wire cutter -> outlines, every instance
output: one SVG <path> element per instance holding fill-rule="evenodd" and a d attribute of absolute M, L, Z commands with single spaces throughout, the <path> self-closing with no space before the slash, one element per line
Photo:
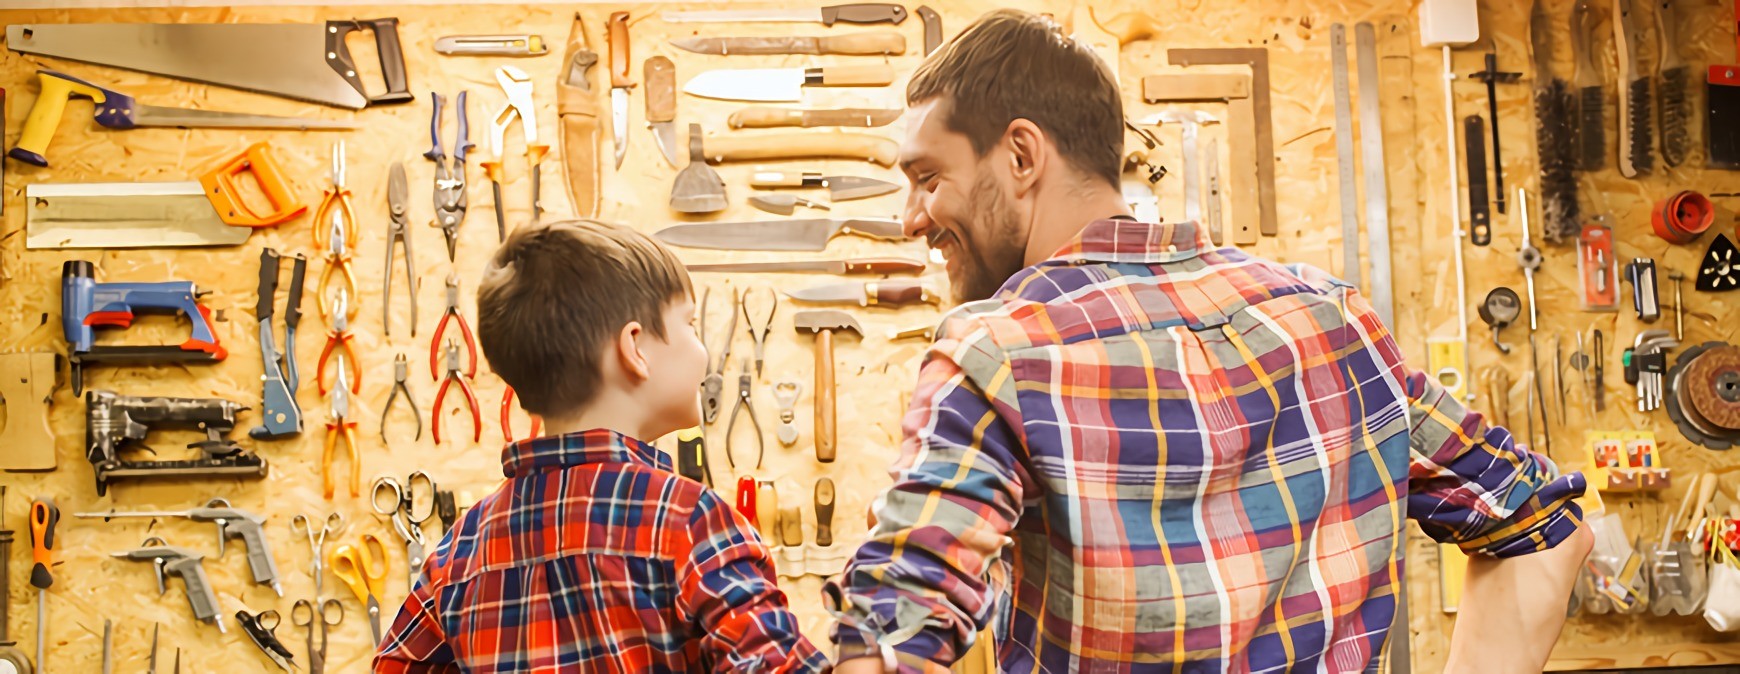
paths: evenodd
<path fill-rule="evenodd" d="M 385 254 L 382 317 L 384 334 L 391 336 L 390 307 L 393 283 L 392 272 L 395 249 L 402 244 L 405 260 L 405 272 L 410 300 L 410 329 L 412 337 L 416 335 L 417 317 L 417 281 L 414 275 L 415 264 L 410 241 L 408 237 L 408 188 L 403 163 L 395 162 L 391 165 L 388 194 L 390 210 L 390 218 L 388 227 L 389 239 Z"/>
<path fill-rule="evenodd" d="M 395 385 L 383 410 L 380 425 L 380 433 L 384 444 L 388 443 L 386 432 L 386 426 L 387 418 L 393 407 L 394 403 L 402 393 L 413 414 L 416 425 L 416 431 L 415 440 L 420 440 L 423 425 L 420 412 L 407 384 L 408 370 L 408 361 L 404 353 L 399 353 L 394 360 L 394 369 Z"/>
<path fill-rule="evenodd" d="M 348 295 L 341 289 L 336 298 L 334 305 L 335 313 L 332 319 L 332 327 L 317 363 L 317 383 L 319 391 L 323 396 L 329 393 L 326 375 L 328 361 L 334 352 L 341 348 L 344 353 L 340 354 L 341 374 L 343 374 L 342 365 L 347 362 L 354 368 L 360 363 L 354 350 L 354 335 L 348 331 L 347 307 L 349 303 Z M 356 376 L 351 382 L 349 388 L 350 393 L 360 393 L 360 368 Z"/>
<path fill-rule="evenodd" d="M 513 444 L 516 440 L 512 431 L 510 414 L 516 394 L 513 386 L 506 386 L 504 392 L 500 409 L 500 423 L 505 441 Z M 531 419 L 530 437 L 534 438 L 541 435 L 541 420 L 537 415 L 528 413 Z"/>
<path fill-rule="evenodd" d="M 379 598 L 384 592 L 387 562 L 386 549 L 381 540 L 373 534 L 362 534 L 362 545 L 343 544 L 337 547 L 331 552 L 327 560 L 335 575 L 349 587 L 360 603 L 364 605 L 369 617 L 371 631 L 377 647 L 382 637 L 380 621 L 381 610 Z"/>
<path fill-rule="evenodd" d="M 749 301 L 749 292 L 745 291 L 739 302 L 739 306 L 754 344 L 754 356 L 755 370 L 758 377 L 762 374 L 763 368 L 766 338 L 771 329 L 771 326 L 779 305 L 778 293 L 770 287 L 764 288 L 770 298 L 771 303 L 766 316 L 766 320 L 761 323 L 761 329 L 757 332 L 755 320 L 750 316 Z"/>
<path fill-rule="evenodd" d="M 481 419 L 477 399 L 470 385 L 467 377 L 461 374 L 459 366 L 459 348 L 456 342 L 449 340 L 446 347 L 446 361 L 445 378 L 439 389 L 434 403 L 432 427 L 434 440 L 439 445 L 441 441 L 441 422 L 444 410 L 443 403 L 446 394 L 452 384 L 457 382 L 465 397 L 474 425 L 474 443 L 481 441 Z"/>
<path fill-rule="evenodd" d="M 540 162 L 550 147 L 538 143 L 535 107 L 533 100 L 533 81 L 524 71 L 512 66 L 501 66 L 496 72 L 497 82 L 506 95 L 507 102 L 496 115 L 491 125 L 490 150 L 493 158 L 482 163 L 492 183 L 499 238 L 505 241 L 506 234 L 504 205 L 501 194 L 501 185 L 505 176 L 502 163 L 506 128 L 517 118 L 520 122 L 525 139 L 525 149 L 532 177 L 533 223 L 537 222 L 542 212 L 540 194 L 541 171 Z"/>
<path fill-rule="evenodd" d="M 438 345 L 442 344 L 445 331 L 450 321 L 456 322 L 462 335 L 469 358 L 466 377 L 475 377 L 477 355 L 474 337 L 464 316 L 460 311 L 458 277 L 456 273 L 450 273 L 446 279 L 446 297 L 444 311 L 436 332 L 431 342 L 429 362 L 432 381 L 439 380 L 438 369 Z"/>
<path fill-rule="evenodd" d="M 755 430 L 758 443 L 758 454 L 756 469 L 761 469 L 765 448 L 765 443 L 753 405 L 752 394 L 753 377 L 750 373 L 750 364 L 743 361 L 739 382 L 737 401 L 733 408 L 727 428 L 726 443 L 726 453 L 729 467 L 735 469 L 732 447 L 732 434 L 740 410 L 747 409 L 750 422 Z"/>
<path fill-rule="evenodd" d="M 725 339 L 723 347 L 716 362 L 709 362 L 709 371 L 702 383 L 702 401 L 704 422 L 710 424 L 715 422 L 721 410 L 724 379 L 723 372 L 729 357 L 732 338 L 736 328 L 738 313 L 734 307 L 729 313 L 732 321 L 725 334 Z M 700 328 L 705 346 L 706 325 L 711 287 L 703 293 L 700 323 Z M 736 302 L 736 294 L 734 290 L 732 302 Z M 712 349 L 708 346 L 710 360 Z"/>
<path fill-rule="evenodd" d="M 336 386 L 333 390 L 330 414 L 326 427 L 326 434 L 322 458 L 323 494 L 326 500 L 332 500 L 335 492 L 331 468 L 338 437 L 342 435 L 349 451 L 350 467 L 350 496 L 355 499 L 360 493 L 360 456 L 355 434 L 357 422 L 350 419 L 350 396 L 348 372 L 345 360 L 339 359 L 337 367 Z"/>
<path fill-rule="evenodd" d="M 280 615 L 275 609 L 252 614 L 245 610 L 238 610 L 234 615 L 244 632 L 267 658 L 285 672 L 293 672 L 294 662 L 293 653 L 276 637 L 275 630 L 280 623 Z"/>
<path fill-rule="evenodd" d="M 342 276 L 350 296 L 357 297 L 357 284 L 350 267 L 350 244 L 357 240 L 356 219 L 351 203 L 351 193 L 346 187 L 346 145 L 341 141 L 334 144 L 331 165 L 332 187 L 327 190 L 317 211 L 312 229 L 317 249 L 323 250 L 328 263 L 317 287 L 317 304 L 323 318 L 330 317 L 328 286 L 335 271 Z M 354 319 L 357 307 L 351 306 L 346 317 Z"/>
<path fill-rule="evenodd" d="M 450 260 L 454 260 L 459 226 L 464 220 L 468 206 L 465 176 L 465 158 L 468 150 L 476 146 L 468 140 L 467 103 L 467 92 L 462 90 L 456 99 L 457 119 L 457 136 L 451 164 L 441 142 L 441 114 L 445 104 L 445 97 L 432 91 L 433 108 L 430 131 L 432 148 L 423 155 L 436 163 L 433 194 L 437 225 L 443 229 Z"/>

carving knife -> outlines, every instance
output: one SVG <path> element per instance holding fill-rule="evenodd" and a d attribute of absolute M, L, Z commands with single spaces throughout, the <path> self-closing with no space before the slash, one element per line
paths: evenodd
<path fill-rule="evenodd" d="M 887 23 L 897 25 L 906 19 L 907 11 L 903 5 L 888 3 L 855 3 L 822 7 L 818 8 L 766 10 L 667 11 L 660 16 L 665 22 L 682 23 L 742 22 L 783 22 L 816 23 L 831 26 L 838 22 L 861 24 Z"/>
<path fill-rule="evenodd" d="M 661 153 L 672 167 L 679 167 L 675 137 L 674 124 L 676 100 L 674 63 L 665 56 L 653 56 L 644 63 L 644 72 L 647 122 Z"/>
<path fill-rule="evenodd" d="M 887 65 L 831 67 L 715 70 L 701 73 L 684 85 L 684 92 L 697 96 L 714 99 L 759 102 L 800 102 L 803 88 L 807 86 L 839 87 L 844 86 L 885 86 L 894 82 L 895 74 L 893 68 Z"/>
<path fill-rule="evenodd" d="M 610 50 L 610 60 L 612 120 L 615 160 L 615 167 L 619 169 L 625 156 L 628 140 L 628 126 L 627 119 L 629 90 L 633 85 L 629 78 L 630 58 L 630 47 L 628 33 L 628 12 L 613 12 L 607 22 L 607 38 Z"/>
<path fill-rule="evenodd" d="M 793 272 L 819 272 L 840 275 L 873 275 L 903 273 L 921 273 L 928 267 L 924 260 L 900 258 L 860 258 L 853 259 L 707 264 L 691 264 L 686 267 L 690 272 L 731 272 L 754 273 Z"/>
<path fill-rule="evenodd" d="M 557 108 L 562 131 L 562 150 L 569 195 L 575 214 L 580 217 L 596 217 L 598 210 L 600 193 L 597 156 L 598 124 L 598 104 L 590 78 L 590 70 L 598 61 L 598 54 L 592 50 L 580 15 L 575 13 L 565 50 L 563 71 L 557 82 Z"/>
<path fill-rule="evenodd" d="M 797 219 L 787 220 L 684 224 L 672 226 L 655 233 L 655 237 L 668 244 L 682 247 L 725 250 L 768 251 L 823 251 L 831 239 L 841 234 L 888 241 L 907 241 L 900 221 L 884 219 Z"/>
<path fill-rule="evenodd" d="M 906 41 L 903 35 L 890 31 L 880 31 L 838 36 L 746 37 L 695 37 L 672 40 L 671 45 L 693 53 L 722 56 L 735 55 L 897 55 L 905 53 Z"/>
<path fill-rule="evenodd" d="M 920 303 L 938 303 L 941 297 L 921 280 L 894 280 L 830 284 L 786 292 L 787 296 L 797 301 L 833 305 L 843 304 L 864 307 L 880 306 L 897 308 Z"/>
<path fill-rule="evenodd" d="M 732 129 L 747 128 L 800 127 L 805 128 L 834 126 L 845 127 L 874 128 L 887 125 L 898 119 L 903 111 L 899 109 L 843 108 L 839 109 L 806 109 L 753 106 L 732 113 L 728 119 L 728 124 Z"/>
<path fill-rule="evenodd" d="M 830 199 L 835 202 L 874 197 L 898 191 L 899 186 L 890 182 L 858 176 L 825 176 L 818 172 L 755 171 L 750 180 L 751 187 L 763 189 L 772 188 L 805 188 L 824 187 L 829 190 Z"/>

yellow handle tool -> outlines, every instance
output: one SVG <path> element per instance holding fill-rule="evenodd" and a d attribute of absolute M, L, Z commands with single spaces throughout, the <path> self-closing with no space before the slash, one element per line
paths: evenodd
<path fill-rule="evenodd" d="M 91 98 L 99 107 L 108 101 L 108 92 L 94 85 L 49 71 L 38 71 L 40 93 L 27 117 L 19 140 L 8 154 L 12 158 L 37 166 L 48 166 L 44 154 L 60 123 L 68 99 L 74 95 Z"/>

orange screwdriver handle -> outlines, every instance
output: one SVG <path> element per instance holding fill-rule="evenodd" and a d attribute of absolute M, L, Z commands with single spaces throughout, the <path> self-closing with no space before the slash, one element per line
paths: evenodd
<path fill-rule="evenodd" d="M 52 585 L 51 569 L 56 527 L 60 518 L 60 512 L 51 499 L 38 499 L 32 503 L 30 517 L 30 527 L 33 550 L 33 564 L 30 576 L 30 584 L 39 589 L 45 589 Z"/>
<path fill-rule="evenodd" d="M 307 211 L 307 204 L 296 202 L 283 177 L 283 173 L 271 157 L 269 143 L 261 142 L 253 145 L 217 168 L 202 175 L 199 181 L 222 221 L 233 226 L 266 227 L 274 226 L 298 217 Z M 244 173 L 251 173 L 263 192 L 272 210 L 265 213 L 257 212 L 242 200 L 238 180 Z"/>

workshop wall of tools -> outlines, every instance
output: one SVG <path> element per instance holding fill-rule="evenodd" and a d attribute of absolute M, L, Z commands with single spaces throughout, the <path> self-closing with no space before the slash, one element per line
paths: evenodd
<path fill-rule="evenodd" d="M 476 282 L 505 229 L 587 215 L 656 232 L 693 265 L 831 262 L 694 271 L 712 360 L 704 432 L 658 443 L 759 519 L 807 635 L 827 639 L 818 588 L 865 535 L 864 513 L 897 453 L 900 419 L 947 285 L 919 242 L 894 240 L 905 187 L 894 164 L 904 81 L 933 45 L 997 4 L 976 0 L 932 0 L 931 6 L 708 5 L 261 7 L 0 12 L 9 27 L 0 76 L 8 101 L 0 278 L 3 528 L 15 531 L 1 661 L 46 643 L 42 671 L 97 671 L 107 645 L 121 672 L 185 660 L 188 670 L 276 670 L 275 660 L 362 672 L 372 651 L 368 596 L 389 624 L 416 570 L 406 552 L 432 548 L 451 517 L 499 483 L 499 447 L 534 428 L 469 344 Z M 1051 15 L 1116 64 L 1131 120 L 1126 194 L 1145 217 L 1207 221 L 1225 243 L 1339 273 L 1364 287 L 1410 356 L 1568 468 L 1596 466 L 1603 543 L 1554 656 L 1553 669 L 1740 663 L 1740 646 L 1666 588 L 1659 549 L 1731 532 L 1735 429 L 1733 346 L 1735 327 L 1733 254 L 1736 81 L 1707 65 L 1736 63 L 1733 3 L 1715 0 L 1491 2 L 1473 31 L 1452 2 L 1012 2 Z M 1440 670 L 1454 616 L 1456 561 L 1415 534 L 1408 550 L 1413 665 Z M 51 550 L 32 555 L 30 514 L 51 497 L 59 511 Z M 145 52 L 138 28 L 72 28 L 103 22 L 158 23 L 180 59 Z M 372 537 L 386 552 L 377 588 L 356 579 Z M 249 34 L 194 24 L 272 24 Z M 668 13 L 762 9 L 760 17 Z"/>

